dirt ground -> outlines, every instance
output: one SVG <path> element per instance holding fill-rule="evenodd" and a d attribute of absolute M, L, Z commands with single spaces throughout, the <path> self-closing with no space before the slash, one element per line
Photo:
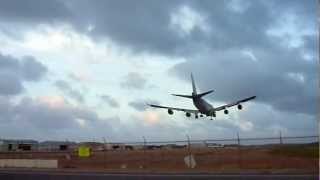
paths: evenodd
<path fill-rule="evenodd" d="M 184 172 L 188 171 L 193 172 L 235 172 L 242 171 L 275 172 L 279 171 L 306 172 L 318 173 L 319 169 L 319 159 L 315 157 L 299 157 L 282 155 L 271 153 L 273 149 L 267 148 L 244 148 L 221 148 L 211 149 L 207 148 L 195 149 L 191 149 L 190 153 L 193 155 L 196 162 L 196 167 L 192 169 L 187 167 L 184 161 L 184 157 L 190 154 L 187 149 L 155 150 L 129 150 L 107 151 L 93 151 L 91 157 L 78 157 L 77 151 L 69 152 L 20 152 L 0 153 L 0 159 L 9 159 L 13 158 L 28 159 L 58 159 L 59 168 L 65 169 L 105 171 L 107 170 L 122 171 L 143 171 L 145 170 L 157 172 Z"/>

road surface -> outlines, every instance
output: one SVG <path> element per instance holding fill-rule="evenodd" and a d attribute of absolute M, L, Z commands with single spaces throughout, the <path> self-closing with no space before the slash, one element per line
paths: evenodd
<path fill-rule="evenodd" d="M 83 172 L 63 172 L 41 171 L 29 171 L 31 172 L 15 170 L 17 171 L 10 170 L 8 171 L 4 170 L 0 170 L 0 180 L 21 180 L 19 179 L 27 180 L 128 180 L 167 180 L 180 180 L 184 179 L 191 180 L 204 180 L 208 179 L 213 180 L 251 180 L 314 180 L 319 179 L 318 175 L 304 174 L 295 175 L 291 174 L 250 174 L 246 173 L 242 174 L 198 174 L 194 173 L 174 174 L 164 174 L 156 173 L 158 174 L 142 173 L 105 173 Z"/>

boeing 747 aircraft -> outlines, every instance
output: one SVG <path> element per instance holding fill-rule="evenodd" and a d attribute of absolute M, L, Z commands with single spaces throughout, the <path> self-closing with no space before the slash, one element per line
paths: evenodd
<path fill-rule="evenodd" d="M 190 117 L 192 113 L 193 114 L 195 115 L 195 118 L 198 118 L 199 113 L 201 118 L 204 115 L 211 117 L 211 121 L 213 117 L 216 117 L 216 111 L 224 110 L 224 114 L 228 114 L 229 112 L 227 108 L 234 106 L 236 106 L 240 110 L 244 107 L 240 104 L 246 102 L 255 98 L 257 97 L 255 96 L 249 97 L 232 103 L 221 106 L 215 108 L 205 100 L 202 97 L 208 94 L 213 92 L 213 90 L 198 94 L 196 88 L 196 87 L 192 73 L 191 75 L 192 86 L 193 90 L 192 95 L 187 95 L 173 94 L 171 95 L 187 98 L 193 99 L 193 103 L 197 110 L 180 108 L 170 107 L 151 104 L 147 104 L 150 106 L 156 108 L 163 108 L 168 110 L 168 115 L 173 115 L 174 111 L 181 111 L 185 112 L 187 117 Z"/>

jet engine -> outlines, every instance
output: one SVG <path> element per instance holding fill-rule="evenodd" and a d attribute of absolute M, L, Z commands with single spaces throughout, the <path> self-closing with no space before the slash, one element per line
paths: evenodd
<path fill-rule="evenodd" d="M 240 104 L 237 106 L 238 110 L 241 110 L 242 109 L 242 105 Z"/>
<path fill-rule="evenodd" d="M 190 112 L 186 112 L 186 117 L 190 117 L 191 115 L 191 113 Z"/>
<path fill-rule="evenodd" d="M 174 113 L 172 109 L 168 109 L 168 113 L 169 115 L 173 115 Z"/>
<path fill-rule="evenodd" d="M 224 111 L 224 114 L 228 114 L 229 112 L 226 108 Z"/>

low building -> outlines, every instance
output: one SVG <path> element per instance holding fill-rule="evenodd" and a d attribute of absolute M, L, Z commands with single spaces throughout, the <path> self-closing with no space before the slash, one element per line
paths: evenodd
<path fill-rule="evenodd" d="M 93 151 L 101 151 L 105 149 L 103 148 L 105 148 L 103 143 L 97 142 L 82 142 L 78 144 L 78 148 L 79 147 L 83 146 L 88 147 Z"/>
<path fill-rule="evenodd" d="M 164 144 L 166 145 L 161 145 L 160 148 L 163 149 L 169 149 L 167 150 L 172 149 L 180 149 L 188 147 L 185 145 L 171 144 Z"/>
<path fill-rule="evenodd" d="M 34 140 L 25 139 L 21 140 L 17 140 L 1 139 L 0 142 L 0 151 L 33 151 L 38 149 L 38 142 Z"/>
<path fill-rule="evenodd" d="M 107 148 L 108 146 L 108 150 L 126 150 L 126 145 L 122 143 L 111 143 L 109 144 L 108 144 Z"/>
<path fill-rule="evenodd" d="M 192 143 L 190 144 L 190 148 L 206 148 L 207 146 L 208 145 L 204 142 L 199 142 L 195 143 Z"/>
<path fill-rule="evenodd" d="M 41 151 L 68 151 L 76 149 L 77 145 L 75 142 L 63 141 L 46 141 L 39 143 L 38 149 Z"/>
<path fill-rule="evenodd" d="M 211 143 L 207 143 L 207 147 L 210 148 L 222 148 L 225 146 L 223 144 Z"/>
<path fill-rule="evenodd" d="M 134 150 L 143 150 L 145 146 L 141 144 L 136 144 L 138 145 L 132 145 Z"/>

